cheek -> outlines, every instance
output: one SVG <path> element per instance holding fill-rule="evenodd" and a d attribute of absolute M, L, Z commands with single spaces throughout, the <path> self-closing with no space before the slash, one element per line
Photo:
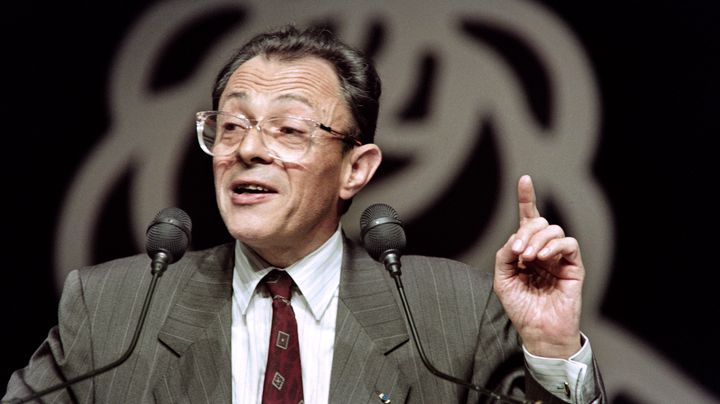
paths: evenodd
<path fill-rule="evenodd" d="M 213 172 L 214 183 L 216 196 L 219 197 L 222 192 L 224 192 L 223 181 L 225 175 L 228 171 L 230 166 L 229 162 L 224 160 L 214 160 L 212 168 Z"/>
<path fill-rule="evenodd" d="M 313 175 L 306 178 L 300 186 L 299 193 L 303 195 L 303 201 L 320 209 L 326 209 L 328 205 L 334 204 L 339 196 L 339 187 L 340 165 L 327 165 L 325 166 L 313 168 Z"/>
<path fill-rule="evenodd" d="M 223 174 L 227 171 L 230 166 L 230 159 L 219 159 L 215 158 L 213 161 L 213 173 L 215 180 L 216 185 L 221 178 L 222 178 Z"/>

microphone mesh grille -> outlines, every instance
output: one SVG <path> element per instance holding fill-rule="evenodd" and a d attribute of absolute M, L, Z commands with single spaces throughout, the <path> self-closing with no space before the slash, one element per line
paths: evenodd
<path fill-rule="evenodd" d="M 363 213 L 360 220 L 362 235 L 362 240 L 365 248 L 373 259 L 380 261 L 384 252 L 391 250 L 401 253 L 406 245 L 406 237 L 402 224 L 390 222 L 372 225 L 372 222 L 379 219 L 386 218 L 394 219 L 400 221 L 398 214 L 391 206 L 381 203 L 369 206 Z"/>
<path fill-rule="evenodd" d="M 172 207 L 161 210 L 155 217 L 147 229 L 146 250 L 149 256 L 152 257 L 159 252 L 164 252 L 169 255 L 169 263 L 177 262 L 183 256 L 190 242 L 190 236 L 192 227 L 192 223 L 190 218 L 182 209 Z"/>

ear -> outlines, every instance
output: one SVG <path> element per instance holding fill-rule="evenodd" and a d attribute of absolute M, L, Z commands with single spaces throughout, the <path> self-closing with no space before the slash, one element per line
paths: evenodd
<path fill-rule="evenodd" d="M 344 165 L 341 177 L 340 192 L 339 196 L 344 200 L 348 200 L 352 198 L 370 181 L 380 164 L 382 159 L 382 154 L 380 148 L 375 144 L 365 144 L 354 148 L 348 152 L 344 158 Z"/>

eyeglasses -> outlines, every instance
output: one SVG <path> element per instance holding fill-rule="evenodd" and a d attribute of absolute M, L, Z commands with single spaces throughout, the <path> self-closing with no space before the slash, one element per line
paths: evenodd
<path fill-rule="evenodd" d="M 292 116 L 272 117 L 257 121 L 225 112 L 217 111 L 201 111 L 196 114 L 196 126 L 199 143 L 204 152 L 212 156 L 228 156 L 234 153 L 247 134 L 254 128 L 261 134 L 262 142 L 270 154 L 274 157 L 286 162 L 299 161 L 309 150 L 313 138 L 323 135 L 327 137 L 345 142 L 352 146 L 361 145 L 360 141 L 354 137 L 334 130 L 323 124 L 312 119 Z M 316 133 L 316 129 L 320 129 L 327 133 Z"/>

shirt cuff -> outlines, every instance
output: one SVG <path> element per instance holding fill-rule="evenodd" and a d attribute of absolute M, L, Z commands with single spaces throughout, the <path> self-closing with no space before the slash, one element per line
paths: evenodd
<path fill-rule="evenodd" d="M 524 357 L 531 376 L 545 389 L 565 402 L 574 403 L 583 403 L 592 398 L 595 390 L 595 380 L 592 362 L 592 352 L 589 341 L 585 335 L 581 333 L 581 349 L 568 359 L 547 358 L 533 355 L 523 346 Z"/>

